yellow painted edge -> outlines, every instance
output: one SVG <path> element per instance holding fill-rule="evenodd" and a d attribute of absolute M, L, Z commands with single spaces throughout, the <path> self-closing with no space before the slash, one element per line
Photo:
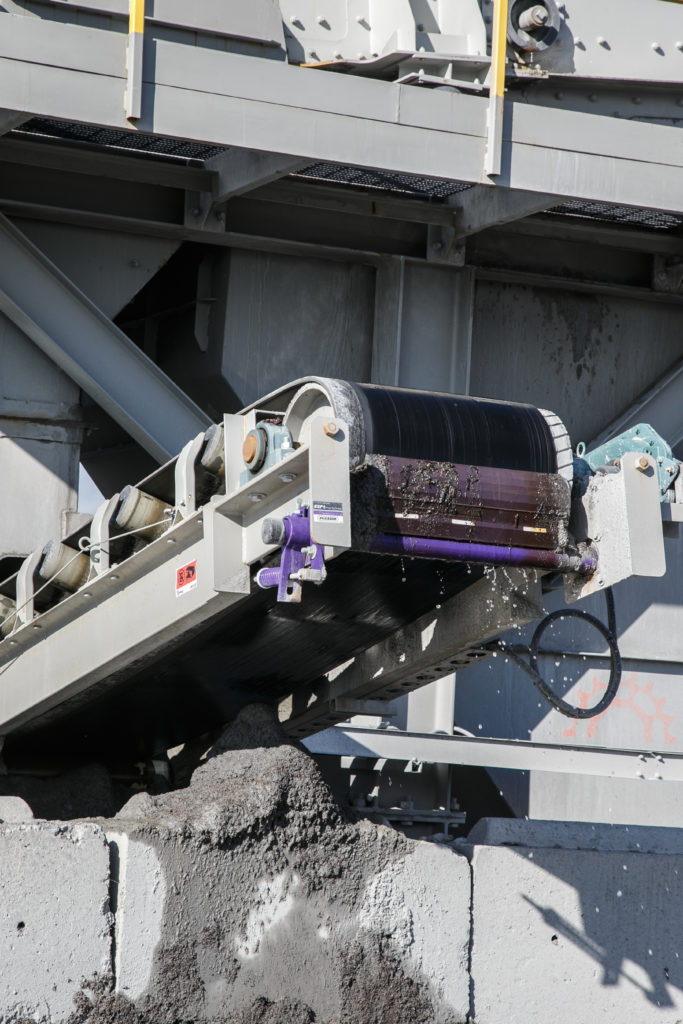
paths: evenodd
<path fill-rule="evenodd" d="M 129 33 L 144 33 L 145 5 L 145 0 L 130 0 L 129 17 Z"/>
<path fill-rule="evenodd" d="M 508 0 L 495 0 L 494 7 L 494 17 L 492 31 L 492 71 L 491 90 L 497 97 L 503 97 L 505 84 L 505 72 L 507 41 L 508 15 Z"/>

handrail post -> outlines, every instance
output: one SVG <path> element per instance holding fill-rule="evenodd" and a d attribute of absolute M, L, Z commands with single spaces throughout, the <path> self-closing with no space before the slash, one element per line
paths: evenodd
<path fill-rule="evenodd" d="M 501 170 L 503 123 L 508 15 L 508 0 L 494 0 L 494 12 L 491 45 L 491 66 L 489 86 L 489 102 L 487 122 L 487 142 L 484 166 L 485 175 L 490 177 L 499 175 Z"/>
<path fill-rule="evenodd" d="M 125 105 L 125 112 L 127 120 L 138 120 L 141 116 L 143 63 L 145 11 L 145 0 L 129 0 L 129 37 L 127 55 L 127 83 Z"/>

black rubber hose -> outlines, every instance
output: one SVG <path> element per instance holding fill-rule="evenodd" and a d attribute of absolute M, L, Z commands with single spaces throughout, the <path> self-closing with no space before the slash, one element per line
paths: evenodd
<path fill-rule="evenodd" d="M 497 649 L 513 660 L 529 677 L 547 702 L 563 715 L 577 719 L 590 719 L 604 712 L 614 700 L 621 680 L 622 666 L 616 632 L 616 617 L 613 593 L 611 587 L 604 590 L 607 607 L 608 624 L 606 625 L 590 613 L 577 609 L 562 609 L 552 612 L 545 617 L 535 630 L 528 650 L 530 661 L 526 662 L 517 652 L 508 647 L 505 641 L 498 640 L 486 645 L 488 650 Z M 579 708 L 570 704 L 557 695 L 536 669 L 540 640 L 547 627 L 558 619 L 563 619 L 569 617 L 579 618 L 591 624 L 606 640 L 610 653 L 610 674 L 606 692 L 597 704 L 589 708 Z"/>

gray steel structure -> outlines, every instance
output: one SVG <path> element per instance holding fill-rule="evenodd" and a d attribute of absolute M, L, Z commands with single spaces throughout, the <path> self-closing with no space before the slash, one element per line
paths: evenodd
<path fill-rule="evenodd" d="M 0 515 L 0 550 L 7 573 L 45 540 L 74 528 L 78 456 L 106 495 L 142 475 L 210 422 L 296 377 L 317 374 L 527 401 L 557 410 L 574 438 L 601 439 L 614 429 L 647 418 L 683 455 L 683 415 L 680 408 L 683 235 L 683 33 L 680 4 L 663 0 L 595 5 L 577 0 L 562 7 L 557 35 L 546 48 L 507 47 L 507 91 L 500 121 L 491 114 L 495 88 L 490 68 L 490 4 L 415 4 L 368 0 L 352 9 L 342 0 L 314 5 L 262 0 L 230 5 L 198 0 L 190 7 L 166 0 L 148 6 L 140 53 L 131 44 L 126 0 L 9 3 L 0 14 L 1 139 L 0 448 L 6 491 Z M 451 728 L 452 717 L 478 735 L 540 741 L 681 751 L 680 541 L 668 538 L 666 580 L 621 584 L 616 599 L 627 670 L 625 696 L 597 725 L 571 728 L 541 708 L 513 667 L 489 660 L 408 698 L 393 719 L 415 732 Z M 609 783 L 532 773 L 497 779 L 517 814 L 672 824 L 683 819 L 678 785 L 642 801 L 638 780 Z M 565 687 L 597 694 L 603 682 L 601 652 L 576 636 Z M 499 144 L 499 174 L 487 161 Z"/>

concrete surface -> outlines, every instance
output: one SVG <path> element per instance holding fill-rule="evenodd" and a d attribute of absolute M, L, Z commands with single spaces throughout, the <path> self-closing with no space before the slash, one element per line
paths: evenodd
<path fill-rule="evenodd" d="M 94 823 L 31 822 L 0 827 L 0 1024 L 372 1024 L 594 1024 L 679 1024 L 683 1019 L 683 970 L 680 922 L 683 917 L 683 843 L 677 830 L 492 819 L 481 820 L 464 843 L 442 844 L 412 840 L 371 820 L 351 821 L 342 813 L 309 754 L 285 737 L 270 710 L 254 705 L 239 716 L 193 774 L 189 787 L 156 796 L 140 792 L 114 817 Z M 73 778 L 65 777 L 64 806 L 73 807 Z M 111 798 L 106 786 L 97 785 L 105 806 Z M 53 783 L 48 802 L 56 800 L 60 783 Z"/>
<path fill-rule="evenodd" d="M 482 818 L 471 830 L 464 845 L 480 846 L 507 846 L 533 848 L 561 848 L 565 850 L 591 850 L 613 852 L 635 852 L 647 854 L 668 854 L 683 855 L 683 831 L 677 828 L 647 826 L 598 824 L 579 821 L 538 821 L 507 818 Z"/>
<path fill-rule="evenodd" d="M 0 796 L 0 824 L 5 823 L 25 822 L 34 819 L 33 812 L 27 802 L 19 796 Z"/>
<path fill-rule="evenodd" d="M 166 892 L 165 878 L 157 854 L 151 846 L 131 840 L 126 834 L 107 831 L 107 838 L 111 850 L 112 871 L 115 881 L 112 891 L 112 909 L 114 913 L 114 935 L 115 949 L 114 972 L 115 991 L 135 1000 L 143 994 L 151 979 L 154 953 L 160 938 Z"/>
<path fill-rule="evenodd" d="M 683 906 L 683 857 L 634 853 L 475 846 L 473 850 L 473 926 L 472 965 L 474 1021 L 489 1024 L 566 1022 L 570 1024 L 624 1024 L 676 1024 L 683 1019 L 683 947 L 680 941 Z"/>
<path fill-rule="evenodd" d="M 103 832 L 94 824 L 41 823 L 0 825 L 0 1024 L 12 1024 L 24 1020 L 54 1022 L 67 1017 L 74 1008 L 73 997 L 83 979 L 111 973 L 111 916 L 109 912 L 109 852 Z"/>

